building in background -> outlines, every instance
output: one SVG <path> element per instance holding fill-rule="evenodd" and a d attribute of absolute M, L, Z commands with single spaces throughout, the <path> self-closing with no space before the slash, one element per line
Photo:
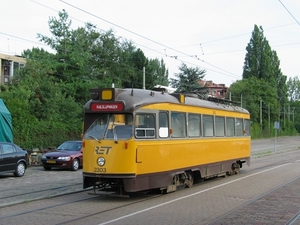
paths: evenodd
<path fill-rule="evenodd" d="M 10 83 L 13 77 L 19 70 L 25 66 L 26 62 L 25 58 L 24 58 L 20 56 L 16 56 L 8 55 L 0 53 L 0 69 L 1 67 L 0 74 L 0 84 L 5 84 Z"/>
<path fill-rule="evenodd" d="M 212 81 L 201 80 L 200 79 L 198 83 L 201 85 L 200 92 L 207 95 L 209 97 L 213 97 L 221 99 L 225 99 L 226 95 L 229 90 L 229 88 L 224 85 L 226 84 L 217 84 L 212 82 Z"/>

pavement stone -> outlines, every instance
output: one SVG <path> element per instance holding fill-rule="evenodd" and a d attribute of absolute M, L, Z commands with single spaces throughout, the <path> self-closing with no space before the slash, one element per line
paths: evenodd
<path fill-rule="evenodd" d="M 297 215 L 299 215 L 300 211 L 300 176 L 297 179 L 283 186 L 278 188 L 263 196 L 242 206 L 238 209 L 233 212 L 210 224 L 211 225 L 238 225 L 242 224 L 253 225 L 273 225 L 277 224 L 279 225 L 286 224 Z M 300 219 L 298 218 L 295 223 L 293 224 L 300 224 Z"/>

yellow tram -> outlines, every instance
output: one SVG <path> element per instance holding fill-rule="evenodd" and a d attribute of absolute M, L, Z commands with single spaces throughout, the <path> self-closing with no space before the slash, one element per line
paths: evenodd
<path fill-rule="evenodd" d="M 250 165 L 250 149 L 251 145 L 250 128 L 250 116 L 248 111 L 240 107 L 213 101 L 202 100 L 196 97 L 182 94 L 169 94 L 161 90 L 102 88 L 102 89 L 90 89 L 91 100 L 86 103 L 84 115 L 83 156 L 83 188 L 94 187 L 95 190 L 111 191 L 120 194 L 155 189 L 160 190 L 164 193 L 175 191 L 178 186 L 191 186 L 195 183 L 207 178 L 234 174 L 238 173 L 243 164 Z"/>

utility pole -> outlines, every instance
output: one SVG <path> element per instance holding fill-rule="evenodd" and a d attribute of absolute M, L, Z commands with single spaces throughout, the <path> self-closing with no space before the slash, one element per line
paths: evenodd
<path fill-rule="evenodd" d="M 271 131 L 270 128 L 270 105 L 268 105 L 268 117 L 269 129 L 269 133 Z"/>
<path fill-rule="evenodd" d="M 285 104 L 284 106 L 284 110 L 283 115 L 284 113 L 284 128 L 285 126 Z"/>
<path fill-rule="evenodd" d="M 243 99 L 242 98 L 242 93 L 241 96 L 241 107 L 243 107 L 242 104 Z"/>
<path fill-rule="evenodd" d="M 293 115 L 292 113 L 293 119 L 293 125 L 294 123 L 294 113 L 295 107 L 293 107 L 292 109 L 293 111 Z"/>
<path fill-rule="evenodd" d="M 145 67 L 143 67 L 143 89 L 145 89 Z"/>
<path fill-rule="evenodd" d="M 262 127 L 262 100 L 260 100 L 260 123 Z"/>

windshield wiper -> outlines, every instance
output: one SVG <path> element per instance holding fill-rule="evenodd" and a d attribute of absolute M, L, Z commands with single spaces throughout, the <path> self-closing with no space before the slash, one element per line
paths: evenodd
<path fill-rule="evenodd" d="M 91 135 L 86 136 L 89 137 L 90 137 L 94 139 L 100 143 L 100 139 L 99 141 L 95 136 Z"/>
<path fill-rule="evenodd" d="M 117 143 L 118 143 L 117 135 L 115 127 L 115 125 L 113 125 L 113 130 L 114 142 Z"/>
<path fill-rule="evenodd" d="M 115 116 L 113 115 L 111 115 L 111 119 L 113 116 L 113 120 L 112 123 L 113 121 L 112 125 L 113 133 L 114 142 L 117 143 L 118 143 L 117 134 L 116 135 L 115 125 L 116 127 L 115 122 Z"/>

